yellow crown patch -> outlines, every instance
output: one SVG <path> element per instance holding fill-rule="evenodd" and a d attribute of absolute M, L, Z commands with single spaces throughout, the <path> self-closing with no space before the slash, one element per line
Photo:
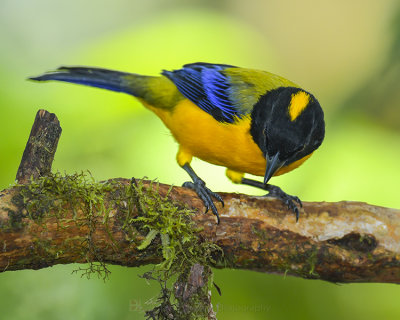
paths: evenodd
<path fill-rule="evenodd" d="M 290 104 L 288 110 L 291 121 L 297 120 L 296 119 L 306 107 L 308 104 L 310 100 L 310 95 L 307 93 L 303 91 L 299 91 L 298 93 L 292 94 Z"/>

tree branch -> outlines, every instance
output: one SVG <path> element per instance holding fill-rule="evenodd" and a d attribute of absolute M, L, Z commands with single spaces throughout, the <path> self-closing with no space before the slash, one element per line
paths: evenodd
<path fill-rule="evenodd" d="M 193 191 L 180 187 L 175 187 L 143 181 L 145 187 L 160 195 L 160 199 L 179 208 L 186 206 L 197 212 L 192 218 L 197 228 L 200 241 L 208 241 L 222 248 L 224 257 L 215 257 L 214 266 L 218 268 L 234 268 L 293 275 L 305 278 L 319 279 L 336 282 L 383 282 L 400 283 L 400 210 L 379 207 L 357 202 L 319 203 L 304 203 L 298 224 L 293 214 L 278 201 L 262 197 L 254 197 L 241 194 L 221 194 L 226 206 L 218 208 L 222 222 L 217 226 L 215 217 L 210 214 L 204 214 L 204 205 Z M 125 193 L 131 184 L 131 179 L 114 179 L 107 182 L 112 188 L 103 188 L 93 202 L 85 192 L 75 197 L 71 190 L 58 190 L 60 198 L 47 199 L 45 194 L 35 192 L 37 182 L 28 178 L 48 175 L 61 130 L 56 117 L 42 110 L 38 114 L 17 175 L 18 181 L 25 183 L 0 191 L 0 271 L 28 269 L 38 269 L 58 264 L 77 263 L 96 261 L 127 266 L 137 266 L 161 262 L 163 258 L 159 248 L 160 241 L 157 237 L 144 250 L 139 248 L 148 232 L 139 222 L 130 228 L 125 228 L 130 217 L 143 215 L 143 208 L 140 204 L 141 199 Z M 42 185 L 43 190 L 55 191 L 60 185 L 54 184 L 52 188 Z M 46 119 L 50 120 L 43 127 L 37 122 Z M 91 184 L 84 187 L 93 194 Z"/>
<path fill-rule="evenodd" d="M 319 203 L 305 203 L 298 224 L 293 216 L 279 201 L 239 194 L 221 194 L 226 206 L 218 208 L 222 221 L 218 226 L 212 214 L 203 214 L 204 206 L 195 193 L 182 187 L 173 187 L 166 200 L 174 202 L 179 206 L 186 205 L 197 212 L 193 219 L 198 227 L 203 228 L 199 233 L 200 238 L 209 240 L 223 249 L 226 264 L 217 264 L 218 269 L 224 267 L 285 274 L 337 282 L 383 282 L 400 283 L 400 210 L 379 207 L 357 202 Z M 72 208 L 65 207 L 65 214 L 61 217 L 54 214 L 52 208 L 40 221 L 27 215 L 25 206 L 21 201 L 21 187 L 14 187 L 1 191 L 0 196 L 0 270 L 38 269 L 58 264 L 87 262 L 87 256 L 82 247 L 89 234 L 87 215 L 81 210 L 74 213 Z M 144 250 L 137 249 L 147 234 L 138 226 L 129 239 L 122 228 L 126 213 L 123 207 L 114 207 L 113 197 L 119 190 L 105 194 L 105 208 L 109 211 L 107 224 L 103 222 L 104 216 L 96 215 L 93 221 L 92 244 L 98 254 L 90 258 L 102 262 L 133 267 L 162 261 L 162 256 L 154 243 Z M 152 183 L 144 180 L 144 186 L 157 190 L 162 198 L 168 194 L 169 185 Z M 130 185 L 129 179 L 110 179 L 122 188 Z M 138 214 L 136 206 L 133 211 Z"/>

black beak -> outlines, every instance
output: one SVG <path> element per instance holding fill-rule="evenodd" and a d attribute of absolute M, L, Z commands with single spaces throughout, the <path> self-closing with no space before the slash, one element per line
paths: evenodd
<path fill-rule="evenodd" d="M 279 159 L 279 152 L 274 155 L 275 156 L 269 157 L 267 154 L 266 158 L 267 162 L 265 174 L 264 179 L 264 184 L 267 184 L 270 179 L 277 170 L 282 167 L 282 163 Z"/>

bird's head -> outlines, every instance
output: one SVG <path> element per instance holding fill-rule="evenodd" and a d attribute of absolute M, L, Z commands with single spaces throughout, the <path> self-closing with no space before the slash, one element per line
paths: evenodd
<path fill-rule="evenodd" d="M 251 114 L 252 120 L 250 132 L 254 140 L 260 148 L 266 158 L 267 163 L 264 180 L 265 184 L 281 168 L 287 166 L 296 161 L 310 154 L 320 146 L 324 138 L 325 130 L 324 115 L 319 103 L 313 95 L 299 88 L 291 87 L 281 87 L 271 91 L 261 97 L 255 105 Z"/>

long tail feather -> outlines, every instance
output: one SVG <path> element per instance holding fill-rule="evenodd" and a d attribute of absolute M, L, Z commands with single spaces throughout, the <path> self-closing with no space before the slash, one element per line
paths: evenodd
<path fill-rule="evenodd" d="M 40 76 L 28 78 L 37 81 L 46 81 L 53 80 L 73 83 L 106 89 L 118 92 L 122 92 L 134 95 L 135 96 L 137 95 L 132 85 L 132 81 L 128 80 L 136 75 L 132 75 L 134 74 L 98 68 L 86 67 L 72 67 L 62 66 L 55 71 L 46 73 Z"/>

